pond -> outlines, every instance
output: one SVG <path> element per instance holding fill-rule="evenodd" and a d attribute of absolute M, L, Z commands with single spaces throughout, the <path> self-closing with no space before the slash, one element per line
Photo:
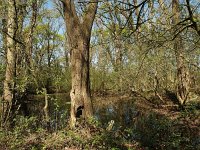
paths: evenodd
<path fill-rule="evenodd" d="M 138 112 L 134 104 L 135 100 L 132 98 L 109 97 L 105 98 L 100 97 L 98 100 L 94 101 L 94 104 L 95 116 L 103 125 L 107 125 L 112 119 L 115 123 L 115 126 L 119 127 L 120 126 L 129 126 L 132 124 L 133 120 L 138 114 Z"/>
<path fill-rule="evenodd" d="M 137 111 L 135 106 L 134 105 L 135 100 L 132 98 L 122 98 L 115 96 L 111 97 L 97 97 L 93 98 L 94 117 L 102 123 L 102 125 L 107 126 L 108 122 L 112 120 L 114 121 L 115 125 L 115 127 L 125 126 L 129 126 L 133 122 L 133 118 L 137 116 L 138 115 L 138 111 Z M 70 99 L 69 94 L 50 94 L 48 95 L 49 105 L 49 110 L 51 126 L 54 130 L 66 126 L 67 120 L 69 119 L 70 107 Z M 28 108 L 29 115 L 33 116 L 37 116 L 40 120 L 44 120 L 44 115 L 43 108 L 45 104 L 44 96 L 40 95 L 32 95 L 28 97 L 27 110 Z"/>

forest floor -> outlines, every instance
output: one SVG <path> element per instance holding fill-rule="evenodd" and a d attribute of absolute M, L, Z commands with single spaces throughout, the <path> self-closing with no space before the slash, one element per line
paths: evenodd
<path fill-rule="evenodd" d="M 107 95 L 103 96 L 96 96 L 93 98 L 94 108 L 96 112 L 97 119 L 92 119 L 88 121 L 79 120 L 79 122 L 75 130 L 71 130 L 68 126 L 64 128 L 53 131 L 48 130 L 42 127 L 38 127 L 37 118 L 32 117 L 28 118 L 19 118 L 16 127 L 11 131 L 0 130 L 0 150 L 20 149 L 21 150 L 38 150 L 42 149 L 55 150 L 77 150 L 81 149 L 96 150 L 106 149 L 117 150 L 152 150 L 156 149 L 165 150 L 177 149 L 184 150 L 196 150 L 200 149 L 200 104 L 199 97 L 196 101 L 191 101 L 186 105 L 184 109 L 180 109 L 173 101 L 164 96 L 163 97 L 162 101 L 156 96 L 145 97 L 141 95 L 126 95 L 122 96 L 116 95 Z"/>

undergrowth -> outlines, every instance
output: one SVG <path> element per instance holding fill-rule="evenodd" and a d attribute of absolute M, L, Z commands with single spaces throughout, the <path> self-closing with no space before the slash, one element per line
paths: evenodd
<path fill-rule="evenodd" d="M 103 150 L 141 150 L 139 149 L 152 150 L 198 150 L 200 146 L 199 128 L 191 125 L 188 119 L 195 118 L 198 114 L 196 110 L 196 106 L 191 106 L 181 112 L 178 118 L 173 120 L 159 114 L 153 113 L 155 112 L 150 112 L 146 115 L 138 116 L 133 123 L 131 127 L 125 127 L 113 125 L 109 130 L 98 121 L 93 119 L 87 121 L 81 120 L 78 121 L 76 128 L 72 131 L 67 125 L 66 127 L 56 131 L 52 131 L 48 130 L 40 124 L 36 117 L 31 117 L 27 118 L 18 116 L 15 121 L 16 123 L 14 128 L 10 130 L 0 129 L 0 150 L 18 150 L 16 149 L 25 150 L 62 150 L 66 149 Z"/>

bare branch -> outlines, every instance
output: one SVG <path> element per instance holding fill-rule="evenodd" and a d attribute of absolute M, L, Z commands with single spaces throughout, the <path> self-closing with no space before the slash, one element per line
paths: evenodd
<path fill-rule="evenodd" d="M 197 23 L 194 19 L 193 13 L 191 9 L 190 2 L 190 0 L 186 0 L 188 12 L 189 14 L 189 20 L 190 20 L 192 24 L 191 26 L 195 31 L 196 29 L 196 31 L 200 37 L 200 29 L 198 29 Z"/>

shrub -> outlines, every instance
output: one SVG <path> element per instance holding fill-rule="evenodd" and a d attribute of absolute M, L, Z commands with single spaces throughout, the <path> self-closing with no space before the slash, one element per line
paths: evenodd
<path fill-rule="evenodd" d="M 135 137 L 143 146 L 153 150 L 157 149 L 162 150 L 181 149 L 185 149 L 183 148 L 182 147 L 182 143 L 184 143 L 184 141 L 187 141 L 189 137 L 182 137 L 182 135 L 179 129 L 179 127 L 177 127 L 177 123 L 176 120 L 170 120 L 163 116 L 161 116 L 155 113 L 150 113 L 149 115 L 141 117 L 137 122 L 133 131 L 133 133 Z"/>

